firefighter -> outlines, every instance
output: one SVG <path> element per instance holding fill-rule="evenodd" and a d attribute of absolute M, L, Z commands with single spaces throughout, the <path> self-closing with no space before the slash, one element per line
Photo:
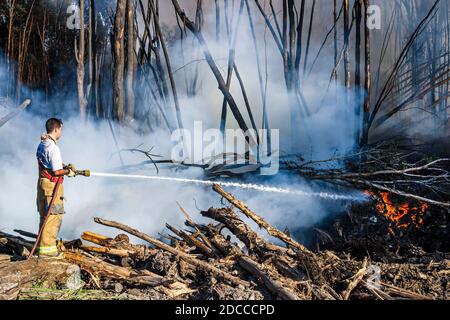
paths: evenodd
<path fill-rule="evenodd" d="M 36 156 L 38 161 L 39 169 L 39 177 L 37 187 L 37 207 L 40 217 L 40 224 L 39 229 L 41 235 L 37 245 L 37 253 L 40 258 L 63 258 L 62 254 L 58 252 L 57 243 L 58 234 L 61 226 L 63 215 L 65 214 L 64 207 L 64 189 L 62 184 L 64 176 L 75 177 L 75 168 L 72 164 L 64 167 L 60 150 L 57 144 L 62 134 L 63 123 L 60 119 L 52 118 L 46 122 L 46 133 L 42 135 L 41 142 L 38 147 Z M 53 205 L 49 209 L 53 199 Z"/>

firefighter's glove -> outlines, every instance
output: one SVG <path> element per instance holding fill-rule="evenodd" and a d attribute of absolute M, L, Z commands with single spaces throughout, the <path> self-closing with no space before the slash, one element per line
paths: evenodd
<path fill-rule="evenodd" d="M 70 170 L 74 172 L 76 171 L 76 168 L 74 164 L 71 164 L 67 165 L 66 169 Z"/>
<path fill-rule="evenodd" d="M 75 171 L 69 168 L 68 167 L 69 172 L 68 172 L 67 176 L 71 178 L 76 176 L 76 175 Z"/>

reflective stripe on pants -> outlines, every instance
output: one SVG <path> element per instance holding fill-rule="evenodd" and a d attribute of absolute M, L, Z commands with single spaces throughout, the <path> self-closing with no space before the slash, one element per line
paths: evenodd
<path fill-rule="evenodd" d="M 57 246 L 50 246 L 46 247 L 39 247 L 38 252 L 39 255 L 54 255 L 58 253 L 58 250 Z"/>

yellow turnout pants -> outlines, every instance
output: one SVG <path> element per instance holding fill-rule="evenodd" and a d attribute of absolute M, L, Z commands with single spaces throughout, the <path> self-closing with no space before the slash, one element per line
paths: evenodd
<path fill-rule="evenodd" d="M 37 249 L 38 256 L 53 256 L 58 253 L 57 242 L 57 238 L 61 225 L 64 212 L 64 189 L 61 183 L 52 208 L 52 209 L 43 229 L 41 237 Z M 55 189 L 56 184 L 45 178 L 40 178 L 37 187 L 37 204 L 40 220 L 39 231 L 43 226 Z"/>

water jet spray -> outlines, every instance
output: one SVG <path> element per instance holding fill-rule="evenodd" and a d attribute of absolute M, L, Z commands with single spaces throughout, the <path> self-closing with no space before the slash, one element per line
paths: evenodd
<path fill-rule="evenodd" d="M 358 196 L 354 195 L 347 195 L 335 193 L 323 192 L 312 192 L 301 190 L 293 190 L 285 188 L 268 186 L 259 184 L 244 183 L 220 181 L 216 181 L 193 179 L 158 176 L 132 175 L 124 174 L 101 173 L 94 172 L 90 172 L 90 176 L 95 177 L 107 178 L 126 179 L 151 180 L 160 181 L 165 181 L 203 185 L 212 185 L 217 184 L 225 187 L 229 187 L 259 191 L 264 192 L 276 193 L 293 195 L 311 197 L 317 197 L 332 200 L 363 201 L 367 197 L 362 194 Z"/>

